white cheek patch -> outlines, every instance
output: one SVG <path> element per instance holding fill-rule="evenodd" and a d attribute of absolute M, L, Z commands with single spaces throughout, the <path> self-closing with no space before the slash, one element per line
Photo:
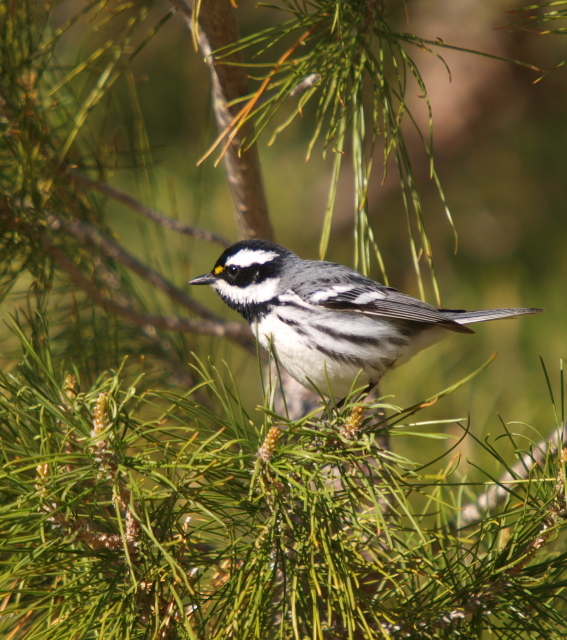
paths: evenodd
<path fill-rule="evenodd" d="M 376 300 L 382 299 L 385 297 L 382 293 L 374 291 L 375 292 L 367 292 L 360 294 L 357 298 L 353 300 L 353 303 L 356 304 L 362 305 L 370 303 Z"/>
<path fill-rule="evenodd" d="M 279 256 L 275 252 L 260 250 L 254 250 L 246 248 L 240 250 L 234 255 L 228 258 L 225 264 L 225 266 L 249 267 L 255 264 L 264 264 Z"/>
<path fill-rule="evenodd" d="M 252 284 L 246 287 L 240 287 L 232 285 L 221 279 L 217 280 L 212 286 L 222 297 L 226 298 L 237 304 L 250 304 L 267 302 L 275 297 L 278 290 L 280 278 L 271 278 L 257 284 Z"/>

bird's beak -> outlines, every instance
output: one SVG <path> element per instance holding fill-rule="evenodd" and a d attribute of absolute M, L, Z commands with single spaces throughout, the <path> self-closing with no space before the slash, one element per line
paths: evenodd
<path fill-rule="evenodd" d="M 197 277 L 188 282 L 189 285 L 212 285 L 216 281 L 216 277 L 211 273 L 208 273 Z"/>

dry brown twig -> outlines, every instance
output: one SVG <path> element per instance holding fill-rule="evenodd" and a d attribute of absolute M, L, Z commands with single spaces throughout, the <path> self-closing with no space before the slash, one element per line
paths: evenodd
<path fill-rule="evenodd" d="M 181 222 L 170 218 L 158 211 L 140 202 L 129 194 L 117 188 L 102 182 L 93 180 L 74 170 L 70 170 L 69 172 L 73 179 L 90 189 L 95 190 L 122 204 L 167 229 L 202 240 L 219 244 L 226 247 L 232 244 L 228 240 L 212 232 L 192 227 Z"/>
<path fill-rule="evenodd" d="M 54 231 L 64 230 L 83 244 L 92 243 L 103 252 L 106 257 L 119 262 L 138 275 L 155 287 L 167 294 L 169 298 L 202 318 L 216 322 L 222 322 L 222 320 L 208 309 L 175 286 L 159 273 L 142 263 L 119 244 L 97 229 L 85 222 L 77 220 L 66 220 L 52 214 L 48 214 L 47 221 L 49 228 Z"/>
<path fill-rule="evenodd" d="M 94 285 L 92 281 L 86 277 L 62 249 L 56 247 L 48 236 L 43 236 L 42 243 L 47 254 L 53 259 L 57 266 L 67 273 L 75 284 L 86 293 L 89 298 L 104 309 L 111 312 L 137 326 L 148 327 L 170 331 L 178 331 L 210 336 L 229 337 L 252 353 L 256 354 L 255 342 L 248 326 L 240 323 L 233 323 L 220 321 L 201 321 L 170 316 L 164 316 L 145 314 L 137 310 L 131 306 L 108 297 Z"/>
<path fill-rule="evenodd" d="M 190 30 L 196 33 L 197 43 L 211 74 L 213 106 L 216 121 L 220 134 L 229 129 L 237 113 L 237 108 L 228 105 L 248 94 L 248 79 L 243 65 L 244 60 L 241 52 L 224 56 L 221 64 L 215 59 L 213 52 L 236 42 L 240 37 L 232 6 L 229 0 L 211 0 L 201 3 L 197 26 L 193 20 L 192 3 L 181 0 L 170 0 L 171 4 L 178 10 Z M 251 137 L 253 126 L 247 121 L 236 133 L 227 148 L 224 160 L 242 238 L 261 238 L 274 240 L 274 233 L 269 216 L 257 147 L 254 143 L 246 148 L 243 144 L 246 139 Z"/>
<path fill-rule="evenodd" d="M 136 309 L 133 302 L 127 298 L 118 281 L 111 287 L 107 281 L 109 291 L 99 288 L 54 241 L 50 234 L 45 232 L 40 226 L 31 229 L 31 225 L 21 222 L 6 201 L 0 198 L 0 212 L 6 225 L 25 232 L 30 238 L 35 236 L 55 265 L 67 274 L 75 285 L 86 293 L 89 299 L 105 310 L 114 313 L 132 324 L 154 332 L 158 330 L 174 331 L 229 338 L 251 353 L 256 356 L 257 348 L 249 326 L 238 322 L 226 322 L 221 318 L 180 290 L 161 275 L 140 262 L 113 240 L 88 224 L 77 220 L 64 220 L 52 214 L 47 215 L 47 223 L 52 231 L 63 229 L 82 242 L 88 241 L 96 246 L 105 256 L 123 264 L 152 284 L 166 293 L 170 298 L 206 320 L 197 320 L 177 317 L 148 314 Z M 99 264 L 98 271 L 104 276 L 105 264 Z M 112 296 L 110 289 L 114 289 Z"/>

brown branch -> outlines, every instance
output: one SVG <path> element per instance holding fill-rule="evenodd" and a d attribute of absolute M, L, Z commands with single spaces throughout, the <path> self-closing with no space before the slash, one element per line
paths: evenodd
<path fill-rule="evenodd" d="M 493 510 L 507 499 L 510 494 L 508 487 L 528 478 L 534 466 L 543 464 L 549 450 L 554 455 L 567 444 L 567 440 L 563 428 L 558 430 L 547 440 L 541 440 L 531 453 L 525 453 L 512 468 L 501 476 L 497 484 L 491 485 L 488 490 L 477 497 L 475 501 L 465 506 L 460 512 L 459 527 L 471 526 L 481 521 L 486 513 Z"/>
<path fill-rule="evenodd" d="M 231 243 L 223 237 L 208 231 L 195 228 L 187 225 L 179 221 L 169 218 L 158 211 L 143 204 L 125 192 L 102 182 L 92 180 L 76 171 L 72 170 L 69 172 L 73 179 L 90 189 L 98 191 L 114 200 L 119 202 L 163 227 L 177 232 L 210 242 L 215 242 L 227 248 Z"/>
<path fill-rule="evenodd" d="M 244 59 L 241 51 L 224 57 L 221 64 L 214 60 L 213 52 L 232 44 L 240 39 L 238 27 L 229 0 L 207 0 L 201 4 L 198 19 L 197 42 L 211 73 L 212 85 L 213 107 L 219 133 L 227 130 L 239 109 L 227 105 L 248 94 L 248 79 L 243 65 Z M 269 217 L 257 147 L 254 143 L 245 149 L 243 142 L 253 134 L 252 123 L 247 123 L 238 130 L 225 154 L 224 159 L 242 238 L 251 238 L 255 237 L 274 240 L 274 233 Z M 190 4 L 184 0 L 169 0 L 183 17 L 189 29 L 193 31 L 192 12 Z"/>
<path fill-rule="evenodd" d="M 246 126 L 247 120 L 255 106 L 261 101 L 273 78 L 281 66 L 292 54 L 297 48 L 304 44 L 306 40 L 314 31 L 316 27 L 313 27 L 300 36 L 297 40 L 279 59 L 277 63 L 268 74 L 257 91 L 234 116 L 227 127 L 221 132 L 217 139 L 200 161 L 201 162 L 209 156 L 220 144 L 224 140 L 224 145 L 221 151 L 219 160 L 215 163 L 215 166 L 231 147 L 234 140 L 238 135 L 243 126 Z"/>
<path fill-rule="evenodd" d="M 59 218 L 53 214 L 48 214 L 47 221 L 50 229 L 57 231 L 63 229 L 82 242 L 90 242 L 94 244 L 108 257 L 121 263 L 165 293 L 177 303 L 203 318 L 216 322 L 223 321 L 207 308 L 186 294 L 153 269 L 143 264 L 114 241 L 97 229 L 86 223 L 76 220 L 66 220 Z"/>
<path fill-rule="evenodd" d="M 248 79 L 243 65 L 244 59 L 242 52 L 236 52 L 226 56 L 220 62 L 216 62 L 212 52 L 228 46 L 239 40 L 239 32 L 230 0 L 207 0 L 201 3 L 198 18 L 198 25 L 194 24 L 190 0 L 170 0 L 171 4 L 180 12 L 189 30 L 196 35 L 198 45 L 211 74 L 213 107 L 219 133 L 224 134 L 228 131 L 241 110 L 234 102 L 248 94 Z M 253 135 L 253 127 L 250 120 L 238 127 L 223 156 L 234 203 L 241 236 L 245 238 L 257 237 L 273 240 L 275 236 L 269 217 L 256 143 L 242 149 L 244 141 Z M 282 383 L 287 390 L 288 416 L 292 419 L 298 418 L 314 409 L 319 401 L 319 396 L 298 383 L 283 369 L 280 373 Z M 280 385 L 277 386 L 276 401 L 285 414 L 285 404 L 282 399 Z"/>
<path fill-rule="evenodd" d="M 133 324 L 144 328 L 149 327 L 170 331 L 178 331 L 196 334 L 223 337 L 228 337 L 253 354 L 257 353 L 256 344 L 248 326 L 240 323 L 232 323 L 219 320 L 199 321 L 171 316 L 164 316 L 145 314 L 124 303 L 119 302 L 104 295 L 76 266 L 63 250 L 55 246 L 45 233 L 41 239 L 45 251 L 54 261 L 89 298 L 103 309 L 127 320 Z"/>

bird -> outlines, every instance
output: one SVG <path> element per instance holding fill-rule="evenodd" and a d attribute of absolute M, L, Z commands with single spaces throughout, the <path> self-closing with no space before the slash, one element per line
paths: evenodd
<path fill-rule="evenodd" d="M 260 345 L 273 354 L 279 364 L 301 385 L 341 401 L 352 392 L 354 383 L 369 391 L 379 383 L 386 372 L 406 362 L 416 354 L 454 333 L 474 333 L 469 324 L 542 312 L 541 308 L 513 308 L 472 311 L 440 309 L 369 278 L 354 269 L 337 263 L 302 259 L 290 250 L 264 239 L 240 240 L 225 249 L 210 272 L 189 280 L 189 285 L 210 285 L 230 308 L 241 314 L 250 325 Z"/>

